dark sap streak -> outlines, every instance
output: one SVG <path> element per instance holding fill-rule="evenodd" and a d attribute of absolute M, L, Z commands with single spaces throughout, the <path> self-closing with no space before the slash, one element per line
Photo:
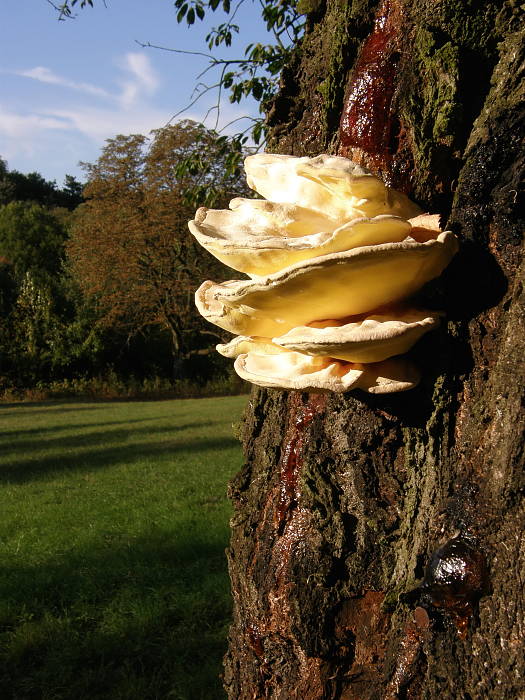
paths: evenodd
<path fill-rule="evenodd" d="M 395 10 L 395 0 L 383 0 L 375 20 L 373 31 L 363 45 L 347 93 L 340 126 L 340 139 L 343 147 L 358 148 L 372 155 L 378 154 L 384 156 L 389 150 L 392 128 L 390 109 L 395 87 L 395 76 L 399 60 L 398 40 L 399 30 L 399 17 Z"/>

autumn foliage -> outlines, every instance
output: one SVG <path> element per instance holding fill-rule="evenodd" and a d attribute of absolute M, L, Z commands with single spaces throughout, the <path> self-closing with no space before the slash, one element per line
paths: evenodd
<path fill-rule="evenodd" d="M 84 165 L 88 181 L 83 193 L 87 201 L 77 210 L 67 251 L 72 273 L 86 295 L 97 301 L 100 324 L 122 329 L 132 336 L 151 326 L 158 326 L 169 335 L 176 374 L 182 361 L 196 353 L 202 353 L 222 337 L 210 331 L 195 313 L 193 297 L 197 279 L 210 275 L 224 274 L 211 256 L 199 249 L 186 227 L 195 207 L 190 195 L 208 182 L 213 183 L 217 205 L 224 205 L 233 195 L 241 193 L 244 186 L 236 176 L 227 174 L 223 164 L 224 152 L 213 133 L 190 121 L 153 131 L 150 139 L 140 135 L 119 136 L 108 140 L 97 163 Z M 181 163 L 193 165 L 181 168 Z"/>

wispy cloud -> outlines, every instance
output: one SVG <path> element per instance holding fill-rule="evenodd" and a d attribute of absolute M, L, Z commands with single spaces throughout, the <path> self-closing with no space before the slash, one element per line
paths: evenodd
<path fill-rule="evenodd" d="M 150 130 L 165 125 L 170 115 L 166 112 L 152 107 L 142 106 L 141 109 L 131 110 L 118 110 L 77 107 L 50 110 L 45 112 L 51 119 L 56 119 L 67 124 L 69 129 L 79 132 L 101 145 L 105 139 L 110 138 L 120 133 L 124 134 L 137 133 L 148 134 Z"/>
<path fill-rule="evenodd" d="M 129 52 L 115 62 L 123 77 L 115 80 L 115 89 L 113 93 L 90 83 L 75 81 L 56 73 L 47 67 L 39 66 L 29 69 L 15 71 L 14 74 L 49 84 L 83 93 L 83 97 L 73 98 L 65 92 L 61 94 L 54 93 L 45 104 L 40 97 L 40 105 L 36 110 L 31 103 L 17 112 L 0 104 L 0 136 L 4 151 L 22 150 L 27 151 L 38 147 L 37 140 L 46 138 L 46 132 L 61 130 L 76 134 L 100 145 L 107 139 L 119 133 L 145 133 L 166 123 L 171 115 L 166 111 L 158 109 L 152 104 L 152 100 L 161 83 L 148 56 L 140 53 Z M 89 99 L 85 96 L 102 98 L 102 102 Z"/>
<path fill-rule="evenodd" d="M 79 160 L 93 160 L 106 139 L 121 133 L 147 133 L 151 130 L 165 124 L 171 116 L 167 111 L 159 109 L 154 105 L 154 95 L 161 84 L 149 57 L 142 54 L 130 52 L 117 59 L 113 67 L 114 79 L 112 90 L 87 82 L 83 82 L 57 73 L 49 67 L 38 66 L 21 70 L 9 71 L 11 75 L 49 85 L 55 88 L 46 99 L 45 93 L 40 93 L 36 104 L 33 90 L 26 90 L 16 99 L 17 107 L 12 102 L 0 101 L 0 156 L 16 162 L 23 162 L 31 158 L 47 160 L 47 170 L 71 172 L 71 167 Z M 58 165 L 67 159 L 70 165 Z"/>
<path fill-rule="evenodd" d="M 115 101 L 125 109 L 130 109 L 145 97 L 152 97 L 160 86 L 160 80 L 152 65 L 150 58 L 143 53 L 129 52 L 115 62 L 124 75 L 116 81 L 116 89 L 112 92 L 91 83 L 77 81 L 58 74 L 46 66 L 38 66 L 28 69 L 13 71 L 12 74 L 35 80 L 40 82 L 70 89 L 89 95 Z"/>
<path fill-rule="evenodd" d="M 14 139 L 25 139 L 36 131 L 66 129 L 70 128 L 69 124 L 57 114 L 37 114 L 39 113 L 24 115 L 19 113 L 15 113 L 5 108 L 0 105 L 0 132 Z"/>
<path fill-rule="evenodd" d="M 57 115 L 36 113 L 25 114 L 13 111 L 0 104 L 0 154 L 12 167 L 11 158 L 17 161 L 28 162 L 27 170 L 34 170 L 33 159 L 43 156 L 48 164 L 53 165 L 53 161 L 62 158 L 67 161 L 60 170 L 70 172 L 77 159 L 72 151 L 71 139 L 75 140 L 75 136 L 70 123 Z"/>
<path fill-rule="evenodd" d="M 126 54 L 123 60 L 119 62 L 123 70 L 131 74 L 130 79 L 121 82 L 122 90 L 119 100 L 124 108 L 130 108 L 143 94 L 151 96 L 156 92 L 160 84 L 160 82 L 151 64 L 150 58 L 142 53 L 131 52 Z"/>
<path fill-rule="evenodd" d="M 110 93 L 103 89 L 94 85 L 87 83 L 73 81 L 56 74 L 48 68 L 40 66 L 30 69 L 17 71 L 13 72 L 18 75 L 36 80 L 40 82 L 57 85 L 101 97 L 110 97 Z"/>

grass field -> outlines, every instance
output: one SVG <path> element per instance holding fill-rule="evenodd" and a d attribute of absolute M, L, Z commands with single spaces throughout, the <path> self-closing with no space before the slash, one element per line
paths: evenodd
<path fill-rule="evenodd" d="M 214 700 L 224 697 L 219 677 L 230 613 L 230 600 L 224 548 L 227 544 L 230 507 L 225 495 L 228 479 L 239 469 L 242 459 L 240 448 L 232 433 L 232 423 L 238 421 L 247 396 L 150 402 L 0 404 L 0 699 L 5 700 Z"/>

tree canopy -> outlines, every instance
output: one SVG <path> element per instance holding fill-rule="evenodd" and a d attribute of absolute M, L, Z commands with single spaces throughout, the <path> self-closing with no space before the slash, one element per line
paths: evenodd
<path fill-rule="evenodd" d="M 7 163 L 0 159 L 0 194 L 5 194 L 0 207 L 0 386 L 33 386 L 38 383 L 116 370 L 121 377 L 198 377 L 203 381 L 223 371 L 221 363 L 209 351 L 222 337 L 209 330 L 194 309 L 193 295 L 202 275 L 217 276 L 219 264 L 195 243 L 186 226 L 195 211 L 195 202 L 222 207 L 235 195 L 246 193 L 244 182 L 227 165 L 232 152 L 242 155 L 238 145 L 194 122 L 186 121 L 143 135 L 118 135 L 107 142 L 96 162 L 83 164 L 87 179 L 85 188 L 67 175 L 62 191 L 37 173 L 26 175 L 8 169 Z M 83 202 L 72 211 L 58 204 L 64 194 L 66 203 Z"/>
<path fill-rule="evenodd" d="M 66 174 L 63 187 L 59 188 L 55 181 L 48 181 L 39 172 L 32 172 L 28 174 L 24 174 L 16 170 L 9 170 L 6 162 L 0 158 L 0 206 L 13 201 L 23 201 L 36 202 L 42 205 L 49 206 L 63 207 L 72 210 L 82 202 L 82 184 L 73 176 Z"/>
<path fill-rule="evenodd" d="M 86 295 L 97 301 L 102 325 L 122 328 L 131 337 L 149 327 L 158 326 L 170 335 L 174 360 L 177 366 L 186 358 L 203 350 L 219 337 L 206 328 L 194 310 L 193 296 L 197 278 L 216 272 L 217 264 L 213 258 L 200 251 L 186 228 L 194 210 L 186 195 L 212 183 L 216 205 L 225 205 L 232 195 L 242 193 L 245 187 L 240 179 L 226 173 L 223 143 L 217 143 L 216 134 L 190 120 L 152 132 L 150 139 L 142 135 L 120 135 L 108 141 L 96 163 L 84 165 L 87 181 L 84 193 L 86 201 L 75 214 L 68 254 L 72 273 Z M 182 162 L 192 159 L 192 168 L 179 168 Z"/>
<path fill-rule="evenodd" d="M 28 272 L 42 279 L 50 280 L 59 272 L 63 245 L 66 237 L 66 233 L 63 227 L 54 215 L 43 206 L 36 203 L 20 201 L 14 201 L 0 208 L 0 254 L 4 260 L 10 264 L 17 279 L 20 279 Z"/>

